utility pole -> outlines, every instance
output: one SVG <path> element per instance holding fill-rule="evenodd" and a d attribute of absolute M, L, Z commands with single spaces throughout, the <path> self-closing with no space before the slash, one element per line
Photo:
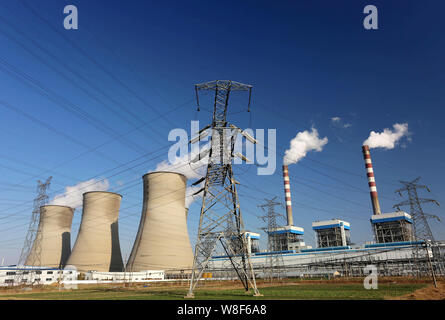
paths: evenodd
<path fill-rule="evenodd" d="M 433 261 L 440 271 L 443 267 L 440 265 L 443 263 L 441 260 L 439 247 L 438 247 L 427 220 L 433 218 L 440 221 L 439 217 L 435 215 L 425 213 L 422 208 L 421 203 L 434 203 L 439 206 L 440 206 L 439 202 L 433 199 L 419 198 L 417 189 L 425 189 L 430 193 L 430 189 L 425 185 L 417 184 L 421 177 L 419 177 L 410 182 L 398 181 L 405 186 L 395 191 L 395 192 L 402 196 L 402 192 L 406 192 L 408 195 L 408 200 L 406 200 L 393 206 L 395 208 L 400 211 L 401 206 L 410 206 L 410 214 L 413 220 L 414 236 L 417 241 L 424 241 L 424 245 L 426 248 L 426 252 L 429 266 L 435 283 L 436 283 L 435 278 L 436 278 L 434 268 L 431 262 L 428 247 L 432 247 Z M 415 255 L 419 255 L 420 248 L 418 249 Z"/>
<path fill-rule="evenodd" d="M 277 217 L 281 215 L 275 211 L 275 206 L 279 206 L 283 207 L 282 203 L 276 201 L 277 196 L 271 199 L 265 199 L 266 203 L 262 205 L 258 205 L 266 214 L 260 217 L 266 224 L 266 228 L 261 228 L 267 233 L 268 237 L 268 250 L 269 252 L 266 257 L 266 264 L 268 267 L 266 274 L 266 278 L 272 281 L 275 277 L 279 280 L 284 276 L 283 273 L 285 273 L 284 266 L 284 262 L 281 254 L 277 252 L 276 253 L 278 245 L 276 242 L 276 238 L 271 235 L 272 231 L 276 231 L 278 226 L 277 221 Z"/>
<path fill-rule="evenodd" d="M 38 233 L 38 228 L 40 216 L 40 207 L 45 205 L 48 201 L 48 197 L 47 192 L 49 188 L 52 177 L 50 176 L 45 182 L 37 181 L 37 196 L 34 200 L 31 220 L 28 228 L 28 232 L 21 252 L 17 267 L 26 265 L 25 263 L 31 266 L 41 266 L 41 248 L 42 234 Z M 25 270 L 21 272 L 17 270 L 16 277 L 16 282 L 21 285 Z M 32 280 L 33 269 L 30 269 L 28 276 L 28 280 Z M 30 255 L 31 249 L 34 245 L 34 254 Z"/>
<path fill-rule="evenodd" d="M 212 124 L 199 131 L 197 138 L 191 139 L 191 143 L 207 134 L 206 130 L 211 130 L 210 149 L 203 151 L 197 158 L 202 159 L 208 155 L 207 171 L 206 176 L 197 181 L 192 185 L 197 185 L 205 181 L 204 187 L 194 194 L 203 193 L 200 217 L 189 290 L 186 298 L 194 298 L 194 289 L 208 265 L 214 251 L 219 243 L 229 259 L 232 267 L 247 292 L 252 288 L 255 295 L 259 295 L 250 258 L 250 251 L 248 247 L 248 240 L 244 228 L 236 186 L 238 183 L 234 178 L 232 167 L 232 161 L 235 156 L 247 160 L 242 154 L 234 154 L 235 139 L 238 133 L 242 134 L 247 139 L 256 143 L 254 139 L 237 127 L 227 122 L 227 113 L 230 93 L 234 91 L 249 91 L 249 109 L 252 86 L 229 80 L 216 80 L 195 85 L 196 96 L 199 111 L 199 101 L 198 92 L 202 90 L 215 91 Z"/>

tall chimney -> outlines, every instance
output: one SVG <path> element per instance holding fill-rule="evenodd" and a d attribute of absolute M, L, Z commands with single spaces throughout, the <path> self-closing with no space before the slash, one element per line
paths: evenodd
<path fill-rule="evenodd" d="M 287 225 L 289 226 L 293 226 L 292 206 L 291 201 L 290 183 L 289 180 L 288 167 L 287 165 L 283 165 L 283 173 L 284 183 L 285 197 L 286 205 L 287 221 Z"/>
<path fill-rule="evenodd" d="M 376 186 L 376 184 L 373 169 L 370 153 L 370 150 L 368 145 L 363 145 L 362 148 L 364 158 L 365 162 L 365 166 L 367 171 L 368 185 L 370 190 L 370 194 L 373 208 L 374 215 L 382 214 L 381 213 Z"/>

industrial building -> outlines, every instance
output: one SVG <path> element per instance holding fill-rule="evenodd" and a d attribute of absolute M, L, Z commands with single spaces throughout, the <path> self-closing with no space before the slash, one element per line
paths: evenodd
<path fill-rule="evenodd" d="M 20 284 L 25 285 L 49 285 L 63 281 L 71 281 L 76 280 L 78 275 L 77 271 L 72 269 L 62 270 L 58 268 L 48 268 L 29 266 L 8 266 L 6 267 L 0 267 L 0 286 L 11 286 Z M 20 279 L 20 283 L 17 283 L 17 279 Z"/>
<path fill-rule="evenodd" d="M 46 205 L 41 207 L 40 208 L 40 215 L 37 233 L 30 251 L 25 263 L 25 265 L 32 266 L 44 266 L 52 268 L 62 268 L 64 267 L 71 252 L 71 227 L 74 209 L 66 206 L 50 205 Z"/>
<path fill-rule="evenodd" d="M 343 276 L 364 276 L 364 268 L 368 265 L 373 265 L 377 266 L 379 275 L 403 276 L 422 274 L 426 275 L 430 274 L 427 263 L 428 259 L 432 257 L 432 250 L 424 246 L 422 241 L 416 242 L 404 242 L 381 244 L 372 244 L 360 246 L 329 247 L 310 249 L 303 249 L 299 252 L 292 250 L 279 252 L 279 254 L 283 260 L 283 269 L 282 271 L 285 276 L 298 276 L 319 275 L 325 272 L 332 273 L 337 272 Z M 230 259 L 226 256 L 217 256 L 212 258 L 211 263 L 211 271 L 214 277 L 230 278 L 235 276 L 232 272 L 230 266 Z M 252 254 L 251 259 L 255 271 L 258 277 L 264 277 L 268 266 L 267 262 L 268 256 L 272 253 L 266 252 Z"/>
<path fill-rule="evenodd" d="M 93 270 L 107 272 L 114 271 L 118 272 L 124 270 L 119 241 L 118 228 L 118 219 L 120 203 L 122 196 L 115 193 L 99 191 L 88 192 L 83 194 L 83 209 L 82 218 L 77 238 L 70 256 L 67 263 L 76 267 L 79 271 L 84 272 Z"/>
<path fill-rule="evenodd" d="M 317 246 L 318 248 L 333 247 L 342 247 L 347 246 L 351 244 L 350 235 L 350 223 L 342 220 L 336 219 L 321 221 L 317 221 L 312 223 L 312 229 L 316 232 Z"/>
<path fill-rule="evenodd" d="M 407 213 L 400 211 L 401 212 L 386 213 L 382 214 L 379 203 L 374 172 L 370 152 L 369 146 L 363 144 L 362 150 L 365 163 L 365 167 L 367 172 L 368 184 L 370 191 L 371 200 L 373 209 L 373 214 L 371 218 L 371 222 L 375 240 L 378 243 L 382 243 L 406 241 L 410 241 L 414 240 L 414 237 L 412 229 L 412 219 Z"/>
<path fill-rule="evenodd" d="M 186 217 L 185 200 L 186 184 L 187 180 L 185 176 L 181 174 L 172 172 L 159 171 L 149 173 L 143 176 L 143 205 L 138 232 L 125 271 L 136 272 L 149 269 L 179 272 L 190 271 L 193 264 L 193 253 L 188 234 Z"/>
<path fill-rule="evenodd" d="M 138 272 L 101 272 L 93 271 L 85 273 L 85 280 L 90 280 L 104 282 L 104 281 L 121 282 L 135 282 L 149 280 L 163 280 L 165 276 L 165 272 L 162 270 L 145 270 Z"/>
<path fill-rule="evenodd" d="M 288 170 L 287 166 L 283 166 L 283 174 L 285 190 L 287 225 L 268 230 L 269 240 L 272 244 L 272 252 L 268 251 L 254 253 L 251 258 L 253 267 L 258 277 L 267 277 L 267 268 L 271 268 L 270 263 L 272 257 L 280 256 L 282 260 L 281 273 L 285 276 L 318 276 L 323 275 L 364 276 L 364 268 L 371 264 L 377 266 L 379 275 L 403 276 L 408 275 L 430 275 L 433 267 L 439 274 L 443 274 L 443 261 L 433 260 L 433 251 L 430 244 L 422 240 L 415 241 L 412 225 L 413 221 L 411 216 L 405 212 L 401 211 L 386 213 L 381 212 L 370 154 L 368 146 L 363 146 L 362 150 L 365 162 L 373 212 L 370 221 L 376 242 L 358 246 L 352 246 L 350 238 L 351 227 L 349 222 L 339 219 L 312 222 L 312 228 L 316 234 L 317 248 L 306 247 L 303 240 L 304 229 L 293 226 L 291 199 Z M 214 277 L 233 278 L 234 275 L 230 268 L 230 259 L 226 256 L 213 256 L 211 262 L 212 273 Z M 444 252 L 445 244 L 438 244 L 437 252 Z"/>
<path fill-rule="evenodd" d="M 375 237 L 377 243 L 389 243 L 394 242 L 413 241 L 414 237 L 412 227 L 413 222 L 411 216 L 405 212 L 399 211 L 400 212 L 395 212 L 376 215 L 371 216 L 371 222 L 373 229 Z"/>
<path fill-rule="evenodd" d="M 247 231 L 244 233 L 248 240 L 248 245 L 250 252 L 251 253 L 255 253 L 260 252 L 259 242 L 260 238 L 260 235 L 261 234 L 248 231 Z"/>

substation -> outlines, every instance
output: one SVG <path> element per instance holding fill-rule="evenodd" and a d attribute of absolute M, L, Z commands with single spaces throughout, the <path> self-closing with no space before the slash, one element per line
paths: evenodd
<path fill-rule="evenodd" d="M 221 140 L 212 139 L 212 146 L 206 176 L 192 185 L 203 183 L 201 216 L 196 246 L 193 251 L 187 227 L 188 210 L 185 205 L 187 178 L 179 173 L 164 171 L 153 172 L 143 175 L 143 202 L 138 231 L 128 261 L 123 261 L 119 240 L 118 220 L 122 196 L 116 193 L 100 191 L 84 193 L 82 217 L 77 238 L 71 248 L 71 225 L 74 209 L 66 206 L 47 205 L 44 201 L 47 185 L 41 184 L 37 205 L 38 210 L 33 213 L 33 218 L 38 227 L 23 250 L 20 261 L 17 265 L 0 268 L 0 285 L 12 285 L 49 284 L 61 281 L 61 276 L 70 275 L 63 281 L 130 282 L 161 281 L 178 279 L 190 281 L 189 297 L 193 297 L 194 286 L 198 280 L 225 279 L 237 279 L 241 273 L 246 288 L 256 288 L 255 279 L 265 278 L 306 277 L 361 277 L 367 275 L 364 270 L 368 265 L 374 265 L 381 276 L 419 276 L 444 275 L 444 256 L 445 242 L 436 241 L 431 235 L 416 235 L 416 224 L 423 221 L 418 211 L 413 214 L 400 210 L 382 213 L 379 202 L 369 147 L 365 145 L 362 149 L 373 211 L 369 214 L 370 234 L 374 240 L 362 245 L 351 245 L 351 236 L 354 232 L 353 225 L 339 217 L 323 221 L 313 221 L 312 228 L 316 235 L 316 249 L 306 245 L 304 228 L 294 225 L 288 165 L 282 165 L 287 225 L 278 225 L 273 207 L 280 202 L 271 202 L 263 208 L 267 212 L 266 231 L 268 247 L 263 251 L 259 246 L 260 233 L 245 228 L 240 217 L 236 185 L 231 166 L 216 165 L 215 157 L 225 158 Z M 196 85 L 196 90 L 211 90 L 215 92 L 214 119 L 208 130 L 213 130 L 212 137 L 224 126 L 229 126 L 225 118 L 228 105 L 228 95 L 231 90 L 248 91 L 250 100 L 250 86 L 230 81 L 216 81 Z M 210 208 L 214 208 L 222 196 L 209 199 L 210 195 L 220 194 L 225 190 L 229 190 L 228 196 L 224 198 L 232 209 L 210 219 Z M 249 138 L 241 129 L 231 126 L 232 130 Z M 222 191 L 216 192 L 218 185 Z M 67 266 L 75 268 L 63 270 Z"/>

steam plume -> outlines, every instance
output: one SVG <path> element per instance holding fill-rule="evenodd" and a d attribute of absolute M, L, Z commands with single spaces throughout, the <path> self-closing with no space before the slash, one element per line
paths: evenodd
<path fill-rule="evenodd" d="M 307 131 L 299 132 L 290 142 L 290 148 L 287 150 L 285 152 L 283 163 L 285 165 L 296 163 L 306 156 L 307 152 L 313 150 L 318 151 L 322 151 L 324 145 L 326 145 L 328 141 L 327 136 L 322 139 L 319 138 L 317 129 L 312 127 L 310 132 L 306 130 Z"/>
<path fill-rule="evenodd" d="M 404 136 L 409 135 L 408 128 L 408 123 L 404 123 L 400 124 L 397 123 L 393 125 L 393 130 L 386 128 L 380 133 L 375 132 L 371 131 L 370 135 L 363 143 L 363 145 L 367 145 L 371 148 L 378 148 L 393 149 L 399 140 Z"/>
<path fill-rule="evenodd" d="M 51 200 L 49 204 L 54 205 L 59 205 L 68 206 L 72 208 L 77 208 L 82 206 L 83 197 L 82 196 L 83 193 L 93 191 L 104 191 L 108 190 L 109 186 L 109 182 L 107 179 L 101 180 L 92 179 L 87 181 L 81 182 L 73 186 L 69 186 L 65 188 L 65 192 L 61 194 L 57 195 Z"/>

